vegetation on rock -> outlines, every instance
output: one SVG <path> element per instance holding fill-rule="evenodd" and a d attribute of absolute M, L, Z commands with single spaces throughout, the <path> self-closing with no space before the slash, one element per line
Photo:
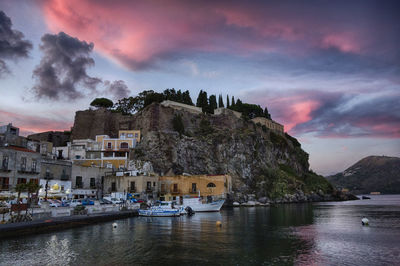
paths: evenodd
<path fill-rule="evenodd" d="M 90 104 L 91 106 L 99 108 L 101 107 L 104 108 L 108 108 L 106 109 L 113 107 L 113 102 L 110 100 L 106 98 L 95 98 Z"/>

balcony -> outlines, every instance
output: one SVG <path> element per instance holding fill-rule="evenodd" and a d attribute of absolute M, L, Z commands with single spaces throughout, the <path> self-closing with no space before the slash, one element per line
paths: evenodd
<path fill-rule="evenodd" d="M 53 177 L 54 177 L 52 173 L 46 173 L 44 177 L 43 178 L 47 180 L 53 179 Z"/>
<path fill-rule="evenodd" d="M 192 194 L 197 194 L 198 192 L 196 189 L 192 190 L 194 189 L 189 189 L 189 193 Z"/>
<path fill-rule="evenodd" d="M 39 172 L 38 172 L 34 169 L 29 170 L 29 171 L 26 169 L 21 169 L 17 171 L 19 172 L 17 173 L 24 174 L 39 174 Z"/>
<path fill-rule="evenodd" d="M 180 190 L 179 189 L 175 189 L 171 191 L 171 194 L 180 194 Z"/>
<path fill-rule="evenodd" d="M 0 172 L 11 172 L 10 168 L 9 170 L 8 167 L 9 166 L 4 166 L 0 168 Z"/>
<path fill-rule="evenodd" d="M 81 182 L 77 182 L 75 186 L 75 188 L 79 189 L 83 189 L 83 183 Z"/>
<path fill-rule="evenodd" d="M 128 191 L 131 193 L 136 193 L 137 191 L 136 187 L 131 188 L 130 186 L 128 189 Z"/>
<path fill-rule="evenodd" d="M 65 174 L 62 174 L 60 178 L 62 180 L 69 180 L 70 178 L 70 176 Z"/>
<path fill-rule="evenodd" d="M 152 188 L 148 188 L 147 186 L 146 191 L 146 193 L 151 193 L 155 190 Z"/>

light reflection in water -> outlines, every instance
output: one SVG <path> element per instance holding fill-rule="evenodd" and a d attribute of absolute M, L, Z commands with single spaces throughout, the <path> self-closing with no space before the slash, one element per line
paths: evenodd
<path fill-rule="evenodd" d="M 157 218 L 139 217 L 115 221 L 119 226 L 113 229 L 112 222 L 77 228 L 57 232 L 10 239 L 0 241 L 0 265 L 82 265 L 161 264 L 165 265 L 188 264 L 263 265 L 359 265 L 363 264 L 374 265 L 386 264 L 395 265 L 400 261 L 400 205 L 374 205 L 372 200 L 371 204 L 359 203 L 352 205 L 348 203 L 313 204 L 297 204 L 274 207 L 240 208 L 224 210 L 220 213 L 197 213 L 193 217 Z M 371 223 L 369 227 L 362 227 L 360 221 L 362 216 L 367 216 Z M 222 221 L 222 227 L 216 227 L 216 221 Z"/>

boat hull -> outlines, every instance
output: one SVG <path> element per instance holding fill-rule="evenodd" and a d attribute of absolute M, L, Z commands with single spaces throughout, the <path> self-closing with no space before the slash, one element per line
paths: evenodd
<path fill-rule="evenodd" d="M 219 212 L 225 201 L 226 200 L 221 200 L 210 203 L 202 204 L 188 204 L 187 206 L 191 207 L 192 208 L 194 212 Z"/>
<path fill-rule="evenodd" d="M 139 216 L 154 217 L 171 217 L 180 216 L 180 212 L 177 208 L 176 210 L 138 210 L 139 214 Z"/>

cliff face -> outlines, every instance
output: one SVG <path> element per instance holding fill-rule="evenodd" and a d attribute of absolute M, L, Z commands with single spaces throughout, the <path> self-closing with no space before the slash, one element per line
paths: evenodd
<path fill-rule="evenodd" d="M 400 158 L 383 156 L 369 156 L 361 160 L 341 173 L 328 177 L 328 180 L 338 187 L 348 189 L 352 192 L 358 194 L 363 194 L 377 191 L 383 193 L 389 193 L 396 194 L 400 193 Z"/>
<path fill-rule="evenodd" d="M 231 174 L 235 191 L 239 193 L 255 194 L 259 197 L 283 197 L 287 194 L 293 194 L 301 191 L 307 193 L 313 191 L 328 192 L 331 188 L 330 184 L 321 177 L 309 172 L 308 154 L 303 151 L 297 142 L 288 136 L 278 134 L 253 123 L 236 117 L 232 114 L 214 115 L 196 114 L 156 104 L 152 104 L 137 114 L 130 116 L 124 116 L 104 110 L 77 112 L 72 133 L 72 138 L 93 138 L 97 134 L 108 134 L 114 137 L 119 129 L 141 129 L 143 138 L 131 155 L 131 159 L 147 161 L 151 162 L 155 171 L 159 173 L 166 173 L 172 171 L 176 174 L 188 173 L 193 174 L 221 174 L 226 173 Z M 179 116 L 184 126 L 183 135 L 174 130 L 173 121 L 175 116 Z"/>

